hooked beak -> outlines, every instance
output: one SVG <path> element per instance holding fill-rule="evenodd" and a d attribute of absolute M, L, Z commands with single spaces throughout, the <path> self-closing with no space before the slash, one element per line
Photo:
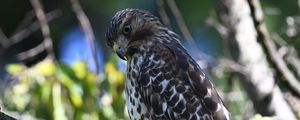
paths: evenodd
<path fill-rule="evenodd" d="M 113 48 L 117 54 L 121 59 L 126 61 L 125 53 L 126 53 L 125 49 L 124 49 L 120 47 L 116 44 L 114 44 Z"/>
<path fill-rule="evenodd" d="M 126 53 L 122 50 L 118 50 L 117 52 L 116 50 L 117 55 L 122 59 L 126 61 L 125 54 Z"/>

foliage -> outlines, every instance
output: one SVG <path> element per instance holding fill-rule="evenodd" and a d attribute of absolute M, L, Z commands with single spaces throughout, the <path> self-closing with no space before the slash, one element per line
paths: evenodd
<path fill-rule="evenodd" d="M 18 83 L 8 90 L 3 101 L 7 109 L 22 112 L 27 112 L 35 117 L 44 119 L 63 120 L 71 119 L 78 120 L 85 119 L 96 120 L 124 118 L 124 105 L 125 105 L 123 92 L 124 74 L 118 70 L 115 64 L 114 65 L 115 60 L 112 60 L 105 65 L 105 73 L 98 76 L 94 73 L 88 70 L 87 65 L 84 61 L 79 61 L 70 66 L 60 62 L 57 62 L 47 59 L 30 68 L 27 68 L 20 64 L 11 64 L 7 66 L 7 71 L 18 78 Z"/>
<path fill-rule="evenodd" d="M 262 115 L 258 114 L 257 114 L 250 119 L 251 120 L 274 120 L 276 118 L 272 117 L 263 117 Z"/>

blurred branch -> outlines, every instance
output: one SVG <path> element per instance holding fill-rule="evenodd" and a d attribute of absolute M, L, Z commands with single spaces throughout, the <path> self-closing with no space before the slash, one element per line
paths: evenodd
<path fill-rule="evenodd" d="M 52 59 L 56 58 L 55 57 L 53 46 L 52 39 L 50 35 L 50 31 L 49 27 L 45 14 L 43 10 L 42 5 L 39 0 L 30 0 L 31 4 L 34 9 L 34 11 L 41 27 L 41 29 L 44 39 L 44 46 L 46 49 L 48 53 L 48 57 L 50 57 Z"/>
<path fill-rule="evenodd" d="M 300 13 L 300 0 L 297 0 L 297 3 L 299 11 Z"/>
<path fill-rule="evenodd" d="M 280 46 L 286 46 L 288 43 L 284 40 L 283 39 L 278 33 L 272 33 L 270 37 L 273 38 L 271 39 L 275 41 L 274 42 Z"/>
<path fill-rule="evenodd" d="M 227 41 L 231 43 L 230 47 L 233 53 L 232 58 L 241 65 L 246 73 L 240 75 L 241 82 L 249 97 L 253 103 L 256 111 L 261 114 L 267 116 L 271 116 L 275 114 L 277 119 L 282 119 L 297 120 L 291 109 L 287 103 L 284 99 L 282 94 L 279 88 L 275 83 L 275 78 L 270 67 L 266 58 L 263 50 L 261 46 L 257 41 L 257 33 L 253 19 L 250 12 L 256 12 L 261 9 L 250 9 L 249 1 L 245 0 L 217 0 L 217 5 L 218 15 L 224 26 L 229 30 L 228 34 L 228 39 Z"/>
<path fill-rule="evenodd" d="M 253 104 L 251 102 L 247 102 L 246 105 L 242 105 L 245 106 L 245 110 L 244 111 L 242 117 L 243 115 L 242 119 L 243 117 L 243 120 L 248 120 L 254 115 L 254 111 Z"/>
<path fill-rule="evenodd" d="M 191 47 L 194 52 L 196 53 L 199 60 L 205 60 L 203 56 L 202 52 L 199 51 L 196 45 L 195 41 L 189 31 L 185 23 L 184 19 L 183 19 L 180 11 L 176 4 L 177 3 L 173 0 L 166 0 L 167 3 L 172 13 L 175 18 L 180 30 L 184 37 L 187 41 Z"/>
<path fill-rule="evenodd" d="M 96 69 L 96 73 L 99 73 L 99 67 L 97 57 L 95 46 L 95 38 L 94 33 L 91 26 L 90 22 L 88 18 L 84 12 L 78 0 L 70 0 L 72 7 L 73 10 L 76 15 L 78 20 L 79 20 L 81 26 L 87 38 L 89 45 L 91 49 L 91 54 L 92 52 L 93 59 Z"/>
<path fill-rule="evenodd" d="M 231 33 L 229 29 L 225 26 L 223 25 L 217 20 L 211 16 L 207 18 L 206 21 L 206 25 L 210 27 L 212 27 L 217 30 L 217 31 L 220 35 L 223 40 L 223 47 L 224 55 L 227 57 L 231 57 L 232 55 L 231 51 L 230 50 L 230 41 L 228 41 L 229 39 L 230 36 L 231 38 Z"/>
<path fill-rule="evenodd" d="M 291 64 L 292 66 L 296 71 L 298 75 L 298 78 L 300 78 L 300 60 L 297 53 L 296 49 L 290 46 L 288 46 L 288 52 L 285 58 L 286 58 L 287 62 Z"/>
<path fill-rule="evenodd" d="M 300 109 L 300 99 L 296 96 L 295 96 L 291 93 L 290 92 L 286 92 L 285 94 L 284 92 L 284 97 L 285 99 L 289 104 L 293 110 L 293 111 L 298 112 Z"/>
<path fill-rule="evenodd" d="M 216 20 L 212 17 L 211 16 L 206 19 L 206 24 L 207 26 L 211 26 L 215 28 L 216 29 L 223 39 L 224 39 L 228 38 L 229 32 L 229 31 L 226 27 L 221 24 Z"/>
<path fill-rule="evenodd" d="M 158 7 L 159 14 L 161 19 L 164 24 L 165 25 L 170 28 L 171 27 L 170 24 L 170 20 L 166 12 L 164 5 L 164 1 L 162 0 L 156 0 L 156 4 Z"/>
<path fill-rule="evenodd" d="M 13 34 L 16 33 L 16 32 L 21 30 L 22 29 L 23 29 L 33 22 L 34 18 L 36 18 L 35 14 L 33 10 L 31 10 L 27 12 L 25 16 L 22 20 L 18 25 L 14 31 Z"/>
<path fill-rule="evenodd" d="M 20 28 L 22 27 L 18 28 L 21 29 L 16 32 L 9 38 L 10 42 L 9 43 L 6 47 L 7 48 L 14 44 L 15 44 L 21 41 L 26 38 L 34 32 L 38 30 L 39 30 L 40 26 L 40 25 L 39 21 L 36 21 L 30 24 L 26 27 Z M 61 10 L 55 10 L 50 12 L 45 15 L 47 22 L 49 22 L 60 16 L 61 16 L 62 13 Z M 19 25 L 22 26 L 24 25 Z"/>
<path fill-rule="evenodd" d="M 237 72 L 235 73 L 245 74 L 247 73 L 244 68 L 243 66 L 236 62 L 228 59 L 223 58 L 223 59 L 221 58 L 219 62 L 219 64 L 217 68 L 220 69 L 216 71 L 224 71 L 224 69 L 229 68 L 231 72 Z"/>
<path fill-rule="evenodd" d="M 7 37 L 1 28 L 0 29 L 0 41 L 1 47 L 4 47 L 9 45 L 9 41 Z"/>
<path fill-rule="evenodd" d="M 32 58 L 45 50 L 45 43 L 43 42 L 33 48 L 30 49 L 25 51 L 18 54 L 17 57 L 19 60 L 24 60 L 30 58 Z"/>
<path fill-rule="evenodd" d="M 264 23 L 263 22 L 263 16 L 262 9 L 258 0 L 248 0 L 250 6 L 251 12 L 252 10 L 251 15 L 253 16 L 254 24 L 256 28 L 258 36 L 257 37 L 258 41 L 261 43 L 263 47 L 266 51 L 268 59 L 270 59 L 275 68 L 277 69 L 278 73 L 282 74 L 284 78 L 292 89 L 300 96 L 300 84 L 299 82 L 291 71 L 290 71 L 282 57 L 277 53 L 277 49 L 275 44 L 271 39 L 269 35 L 268 31 Z"/>
<path fill-rule="evenodd" d="M 272 38 L 275 42 L 281 46 L 283 46 L 278 50 L 280 54 L 280 51 L 282 51 L 285 53 L 281 53 L 280 57 L 281 56 L 283 56 L 288 63 L 291 64 L 291 65 L 295 70 L 298 75 L 298 78 L 300 78 L 300 59 L 299 59 L 297 51 L 293 46 L 287 44 L 289 43 L 285 42 L 281 36 L 276 33 L 274 33 L 273 35 L 272 33 Z"/>

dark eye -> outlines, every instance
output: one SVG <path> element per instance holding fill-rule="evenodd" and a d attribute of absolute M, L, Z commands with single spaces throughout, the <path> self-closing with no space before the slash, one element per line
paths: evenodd
<path fill-rule="evenodd" d="M 129 26 L 125 26 L 123 29 L 123 34 L 127 35 L 130 34 L 131 30 L 131 27 Z"/>

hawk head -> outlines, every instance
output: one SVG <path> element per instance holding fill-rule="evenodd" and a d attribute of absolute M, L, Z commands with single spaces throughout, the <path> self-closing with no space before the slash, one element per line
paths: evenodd
<path fill-rule="evenodd" d="M 150 39 L 146 39 L 154 35 L 158 28 L 163 27 L 163 26 L 157 17 L 153 15 L 147 11 L 138 9 L 125 9 L 116 13 L 112 19 L 109 27 L 105 35 L 106 37 L 107 45 L 114 50 L 121 59 L 126 60 L 126 58 L 131 56 L 143 42 L 145 41 Z"/>

